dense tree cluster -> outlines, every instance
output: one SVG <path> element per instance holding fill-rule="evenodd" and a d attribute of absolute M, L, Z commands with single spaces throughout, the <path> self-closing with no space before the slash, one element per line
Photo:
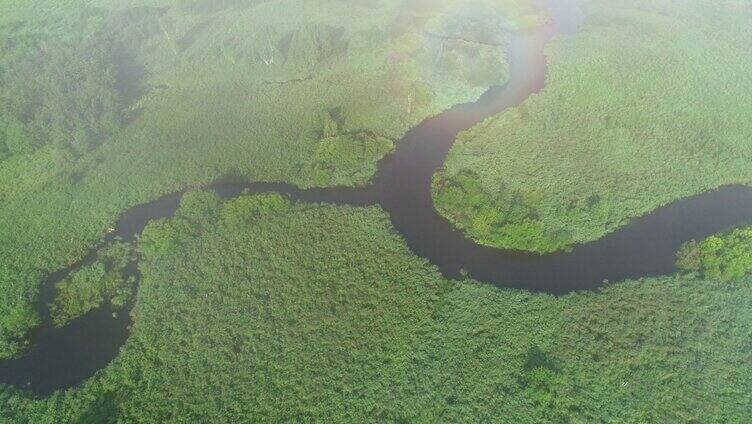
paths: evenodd
<path fill-rule="evenodd" d="M 347 131 L 340 107 L 320 112 L 318 119 L 318 128 L 316 132 L 318 140 L 313 156 L 313 161 L 303 168 L 301 172 L 314 186 L 346 186 L 353 183 L 360 185 L 365 185 L 375 173 L 378 161 L 393 150 L 394 144 L 392 140 L 375 134 L 369 131 Z"/>
<path fill-rule="evenodd" d="M 685 272 L 697 273 L 709 279 L 724 281 L 738 280 L 752 273 L 752 228 L 747 227 L 735 230 L 722 234 L 709 237 L 699 242 L 695 241 L 684 244 L 677 255 L 677 268 Z"/>
<path fill-rule="evenodd" d="M 50 306 L 50 312 L 54 325 L 61 326 L 78 317 L 83 315 L 107 302 L 113 310 L 121 310 L 130 302 L 135 290 L 135 275 L 128 275 L 128 268 L 135 259 L 132 249 L 129 244 L 117 241 L 99 251 L 93 263 L 85 265 L 57 284 L 57 293 L 54 301 Z"/>
<path fill-rule="evenodd" d="M 32 152 L 45 145 L 55 145 L 59 162 L 68 162 L 87 153 L 119 129 L 123 114 L 121 96 L 117 89 L 118 74 L 113 61 L 113 40 L 92 17 L 77 24 L 82 26 L 71 34 L 47 33 L 32 29 L 7 33 L 1 47 L 3 54 L 0 58 L 0 128 L 0 154 L 5 156 Z"/>
<path fill-rule="evenodd" d="M 464 170 L 448 180 L 441 171 L 435 175 L 432 184 L 432 193 L 439 212 L 446 216 L 450 216 L 453 222 L 475 240 L 483 244 L 494 246 L 505 243 L 510 243 L 522 245 L 529 244 L 554 247 L 567 242 L 567 233 L 561 230 L 558 234 L 551 234 L 539 223 L 536 208 L 536 199 L 502 187 L 492 193 L 487 192 L 481 184 L 477 174 L 469 170 Z"/>

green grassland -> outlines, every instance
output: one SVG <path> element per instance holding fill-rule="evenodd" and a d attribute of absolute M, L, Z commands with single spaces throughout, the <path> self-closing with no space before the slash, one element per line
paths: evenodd
<path fill-rule="evenodd" d="M 584 2 L 585 21 L 578 34 L 559 38 L 548 47 L 549 68 L 546 88 L 519 107 L 492 118 L 460 136 L 434 183 L 434 198 L 437 209 L 472 238 L 489 246 L 548 252 L 595 240 L 659 206 L 727 184 L 752 182 L 752 60 L 749 47 L 752 42 L 752 4 L 748 1 L 649 1 L 593 0 Z"/>
<path fill-rule="evenodd" d="M 37 423 L 114 422 L 484 422 L 500 420 L 519 423 L 560 422 L 745 422 L 752 405 L 751 341 L 752 329 L 752 286 L 748 278 L 727 282 L 673 276 L 620 283 L 597 292 L 559 297 L 498 289 L 471 281 L 447 281 L 425 260 L 411 254 L 380 209 L 294 204 L 277 195 L 245 196 L 223 203 L 212 192 L 194 192 L 185 197 L 175 219 L 152 222 L 140 240 L 142 280 L 133 312 L 133 331 L 117 359 L 81 386 L 37 401 L 9 387 L 0 389 L 0 421 Z"/>
<path fill-rule="evenodd" d="M 421 120 L 454 104 L 475 99 L 489 86 L 505 82 L 508 73 L 504 52 L 509 30 L 531 25 L 543 18 L 524 3 L 453 0 L 422 7 L 419 1 L 189 0 L 176 1 L 141 0 L 127 3 L 112 0 L 68 1 L 29 0 L 0 3 L 0 244 L 0 358 L 17 355 L 24 349 L 26 332 L 39 322 L 33 305 L 43 277 L 76 261 L 100 239 L 122 210 L 186 187 L 203 185 L 228 175 L 256 181 L 286 181 L 303 187 L 363 185 L 374 175 L 376 161 L 392 150 L 394 142 Z"/>

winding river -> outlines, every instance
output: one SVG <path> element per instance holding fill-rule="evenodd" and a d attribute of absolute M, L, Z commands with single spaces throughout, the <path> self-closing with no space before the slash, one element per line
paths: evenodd
<path fill-rule="evenodd" d="M 382 160 L 372 185 L 360 188 L 300 189 L 284 184 L 223 181 L 209 186 L 226 199 L 237 196 L 246 189 L 253 193 L 279 192 L 297 201 L 363 206 L 378 205 L 390 215 L 394 227 L 415 254 L 427 258 L 448 278 L 455 278 L 466 272 L 475 279 L 499 286 L 558 294 L 597 288 L 611 281 L 673 273 L 676 251 L 683 242 L 708 236 L 735 226 L 752 223 L 752 189 L 740 186 L 729 186 L 701 195 L 679 201 L 633 221 L 630 225 L 595 242 L 576 247 L 570 252 L 541 255 L 495 249 L 474 244 L 434 210 L 430 190 L 432 176 L 442 165 L 458 133 L 501 111 L 519 104 L 544 86 L 546 74 L 545 46 L 556 34 L 574 32 L 581 15 L 565 1 L 548 4 L 555 23 L 527 33 L 515 34 L 509 48 L 510 78 L 506 86 L 490 88 L 477 102 L 457 106 L 423 122 L 397 143 L 395 152 Z M 52 326 L 47 306 L 54 297 L 54 284 L 94 257 L 93 252 L 77 264 L 50 277 L 40 296 L 39 311 L 44 323 L 31 335 L 34 345 L 24 357 L 0 362 L 0 383 L 27 389 L 41 397 L 58 389 L 73 387 L 105 366 L 115 357 L 128 336 L 129 313 L 114 315 L 106 308 L 100 308 L 57 329 Z M 172 215 L 177 208 L 183 191 L 130 209 L 121 216 L 114 232 L 107 237 L 133 240 L 151 220 Z M 138 273 L 134 263 L 128 270 L 133 275 Z"/>

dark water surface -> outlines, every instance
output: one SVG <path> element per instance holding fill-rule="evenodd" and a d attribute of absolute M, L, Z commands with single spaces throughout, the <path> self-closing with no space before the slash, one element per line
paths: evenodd
<path fill-rule="evenodd" d="M 219 182 L 210 186 L 226 199 L 237 196 L 246 190 L 252 193 L 278 192 L 298 201 L 364 206 L 379 205 L 388 212 L 395 227 L 415 254 L 427 258 L 448 278 L 459 277 L 462 269 L 475 279 L 499 286 L 556 294 L 597 288 L 609 281 L 673 273 L 675 253 L 683 242 L 708 236 L 733 227 L 752 223 L 752 189 L 739 186 L 724 187 L 708 193 L 679 201 L 633 221 L 630 225 L 598 241 L 574 248 L 571 252 L 541 255 L 494 249 L 478 245 L 467 239 L 434 210 L 430 190 L 432 176 L 442 165 L 458 133 L 505 109 L 519 104 L 544 86 L 546 74 L 545 46 L 556 33 L 573 33 L 581 20 L 581 13 L 566 0 L 548 5 L 556 23 L 529 33 L 515 35 L 508 52 L 511 71 L 507 86 L 490 88 L 477 102 L 458 106 L 425 121 L 408 133 L 397 145 L 394 153 L 381 161 L 373 184 L 362 188 L 300 189 L 284 184 L 267 183 Z M 37 395 L 46 395 L 57 389 L 72 387 L 91 376 L 113 359 L 128 336 L 129 316 L 125 311 L 114 318 L 109 308 L 99 308 L 59 329 L 52 328 L 47 305 L 54 299 L 54 284 L 94 257 L 93 252 L 77 265 L 52 275 L 41 293 L 39 306 L 43 324 L 32 337 L 34 345 L 24 357 L 0 362 L 0 383 L 28 389 Z M 108 241 L 117 236 L 132 241 L 152 219 L 173 216 L 183 192 L 178 192 L 130 209 L 123 214 Z M 136 276 L 137 269 L 134 263 L 128 272 Z"/>

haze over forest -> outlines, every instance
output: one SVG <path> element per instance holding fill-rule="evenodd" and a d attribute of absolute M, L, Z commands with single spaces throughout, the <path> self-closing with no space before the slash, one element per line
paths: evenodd
<path fill-rule="evenodd" d="M 0 3 L 0 423 L 319 422 L 746 423 L 752 412 L 752 0 L 7 0 Z"/>

